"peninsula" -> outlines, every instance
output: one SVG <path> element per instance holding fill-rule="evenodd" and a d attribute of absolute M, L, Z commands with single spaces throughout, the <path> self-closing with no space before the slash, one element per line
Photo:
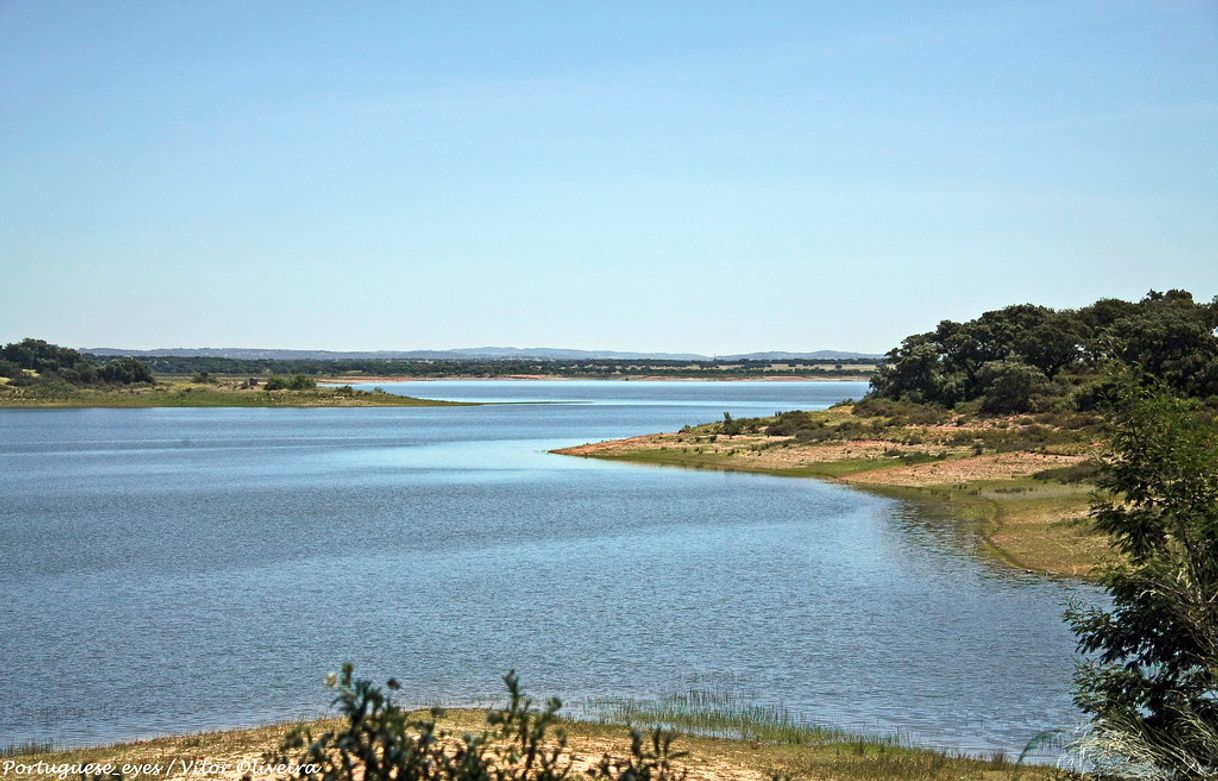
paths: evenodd
<path fill-rule="evenodd" d="M 1018 568 L 1058 575 L 1087 577 L 1110 555 L 1105 538 L 1094 530 L 1087 514 L 1105 438 L 1105 412 L 1120 376 L 1144 387 L 1164 387 L 1213 411 L 1218 403 L 1218 299 L 1200 304 L 1187 290 L 1149 291 L 1140 302 L 1104 298 L 1083 308 L 1058 310 L 1027 304 L 1008 306 L 963 323 L 943 320 L 933 331 L 907 336 L 877 369 L 866 399 L 816 412 L 793 411 L 750 420 L 725 420 L 673 432 L 585 445 L 553 452 L 644 463 L 823 478 L 913 499 L 978 527 L 985 548 Z"/>
<path fill-rule="evenodd" d="M 0 408 L 143 407 L 296 407 L 449 406 L 463 403 L 422 399 L 388 393 L 378 388 L 367 392 L 350 386 L 320 387 L 312 376 L 301 374 L 288 376 L 218 377 L 204 371 L 185 377 L 158 377 L 139 359 L 126 356 L 99 360 L 79 352 L 34 338 L 0 347 Z"/>
<path fill-rule="evenodd" d="M 559 454 L 651 464 L 824 479 L 920 503 L 924 511 L 953 518 L 975 527 L 986 551 L 1019 568 L 1054 575 L 1086 578 L 1107 553 L 1106 537 L 1095 532 L 1087 516 L 1095 456 L 1100 449 L 1098 420 L 1084 416 L 1061 418 L 1034 414 L 992 417 L 958 414 L 912 405 L 892 405 L 864 402 L 811 412 L 789 412 L 766 418 L 722 421 L 690 427 L 678 432 L 652 434 L 555 450 Z"/>

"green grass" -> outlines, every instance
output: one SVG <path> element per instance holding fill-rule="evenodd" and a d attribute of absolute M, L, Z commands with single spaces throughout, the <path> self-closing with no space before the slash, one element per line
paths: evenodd
<path fill-rule="evenodd" d="M 28 741 L 10 744 L 0 748 L 0 757 L 11 757 L 45 753 L 53 751 L 53 742 L 47 741 L 26 740 Z"/>
<path fill-rule="evenodd" d="M 731 692 L 711 689 L 694 689 L 683 693 L 669 694 L 653 700 L 626 698 L 600 698 L 585 704 L 596 719 L 612 724 L 641 725 L 657 725 L 705 736 L 724 737 L 784 745 L 823 745 L 831 741 L 855 738 L 844 731 L 812 724 L 792 714 L 785 706 L 758 704 Z M 881 742 L 896 743 L 895 739 L 877 738 Z"/>
<path fill-rule="evenodd" d="M 1024 765 L 1022 757 L 1014 759 L 1000 749 L 982 757 L 913 746 L 907 739 L 896 735 L 870 735 L 814 724 L 796 715 L 782 705 L 760 704 L 729 691 L 714 689 L 694 689 L 687 692 L 670 694 L 655 699 L 601 698 L 584 704 L 591 716 L 603 724 L 636 726 L 646 728 L 658 725 L 692 736 L 683 742 L 699 746 L 698 738 L 747 742 L 770 773 L 816 779 L 946 779 L 973 778 L 1009 779 L 1058 777 L 1056 771 L 1044 766 Z M 1050 742 L 1038 735 L 1030 740 L 1029 748 L 1038 748 Z"/>
<path fill-rule="evenodd" d="M 961 540 L 970 540 L 977 552 L 1016 568 L 1053 575 L 1088 579 L 1091 565 L 1110 556 L 1102 535 L 1096 532 L 1085 514 L 1094 487 L 1084 483 L 1050 483 L 1032 478 L 1015 478 L 1007 480 L 976 481 L 949 486 L 914 487 L 871 485 L 855 486 L 869 492 L 901 500 L 910 504 L 925 523 L 957 529 Z"/>

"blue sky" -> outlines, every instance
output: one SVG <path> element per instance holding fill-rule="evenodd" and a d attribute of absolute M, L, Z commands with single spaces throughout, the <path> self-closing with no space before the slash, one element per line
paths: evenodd
<path fill-rule="evenodd" d="M 0 342 L 32 335 L 75 346 L 249 346 L 345 349 L 391 349 L 502 345 L 727 353 L 763 349 L 884 351 L 907 334 L 1014 302 L 1076 307 L 1104 296 L 1138 298 L 1151 288 L 1184 287 L 1206 300 L 1218 293 L 1218 2 L 844 3 L 696 2 L 408 3 L 0 2 Z"/>

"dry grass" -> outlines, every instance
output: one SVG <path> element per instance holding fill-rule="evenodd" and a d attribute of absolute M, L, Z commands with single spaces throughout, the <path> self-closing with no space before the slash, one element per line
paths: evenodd
<path fill-rule="evenodd" d="M 1089 577 L 1097 565 L 1113 554 L 1105 536 L 1095 532 L 1088 517 L 1089 491 L 1087 487 L 1048 486 L 1043 488 L 1035 487 L 1025 493 L 994 494 L 990 488 L 981 494 L 992 499 L 995 510 L 994 522 L 986 537 L 989 544 L 1012 563 L 1024 569 L 1074 577 Z"/>
<path fill-rule="evenodd" d="M 943 486 L 992 481 L 1011 481 L 1028 478 L 1045 469 L 1073 465 L 1085 459 L 1081 456 L 1021 451 L 971 456 L 958 454 L 950 459 L 900 466 L 888 466 L 882 469 L 844 476 L 842 480 L 849 483 L 913 487 Z"/>

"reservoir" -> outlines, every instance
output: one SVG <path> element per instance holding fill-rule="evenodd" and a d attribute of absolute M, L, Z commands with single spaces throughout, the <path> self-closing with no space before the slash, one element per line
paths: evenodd
<path fill-rule="evenodd" d="M 782 704 L 809 721 L 899 736 L 917 743 L 966 751 L 1020 750 L 1039 730 L 1075 724 L 1070 697 L 1073 638 L 1060 616 L 1070 598 L 1098 599 L 1094 588 L 1016 572 L 977 555 L 953 525 L 922 518 L 907 503 L 813 480 L 641 466 L 552 455 L 550 449 L 722 419 L 817 408 L 866 392 L 864 383 L 742 382 L 489 381 L 382 384 L 388 391 L 431 398 L 531 403 L 432 408 L 0 410 L 0 746 L 31 739 L 73 745 L 266 722 L 320 713 L 329 703 L 322 677 L 348 660 L 377 681 L 396 675 L 412 702 L 481 703 L 500 694 L 500 675 L 514 667 L 535 696 L 558 695 L 574 707 L 607 696 L 651 697 L 713 687 L 762 704 Z"/>

